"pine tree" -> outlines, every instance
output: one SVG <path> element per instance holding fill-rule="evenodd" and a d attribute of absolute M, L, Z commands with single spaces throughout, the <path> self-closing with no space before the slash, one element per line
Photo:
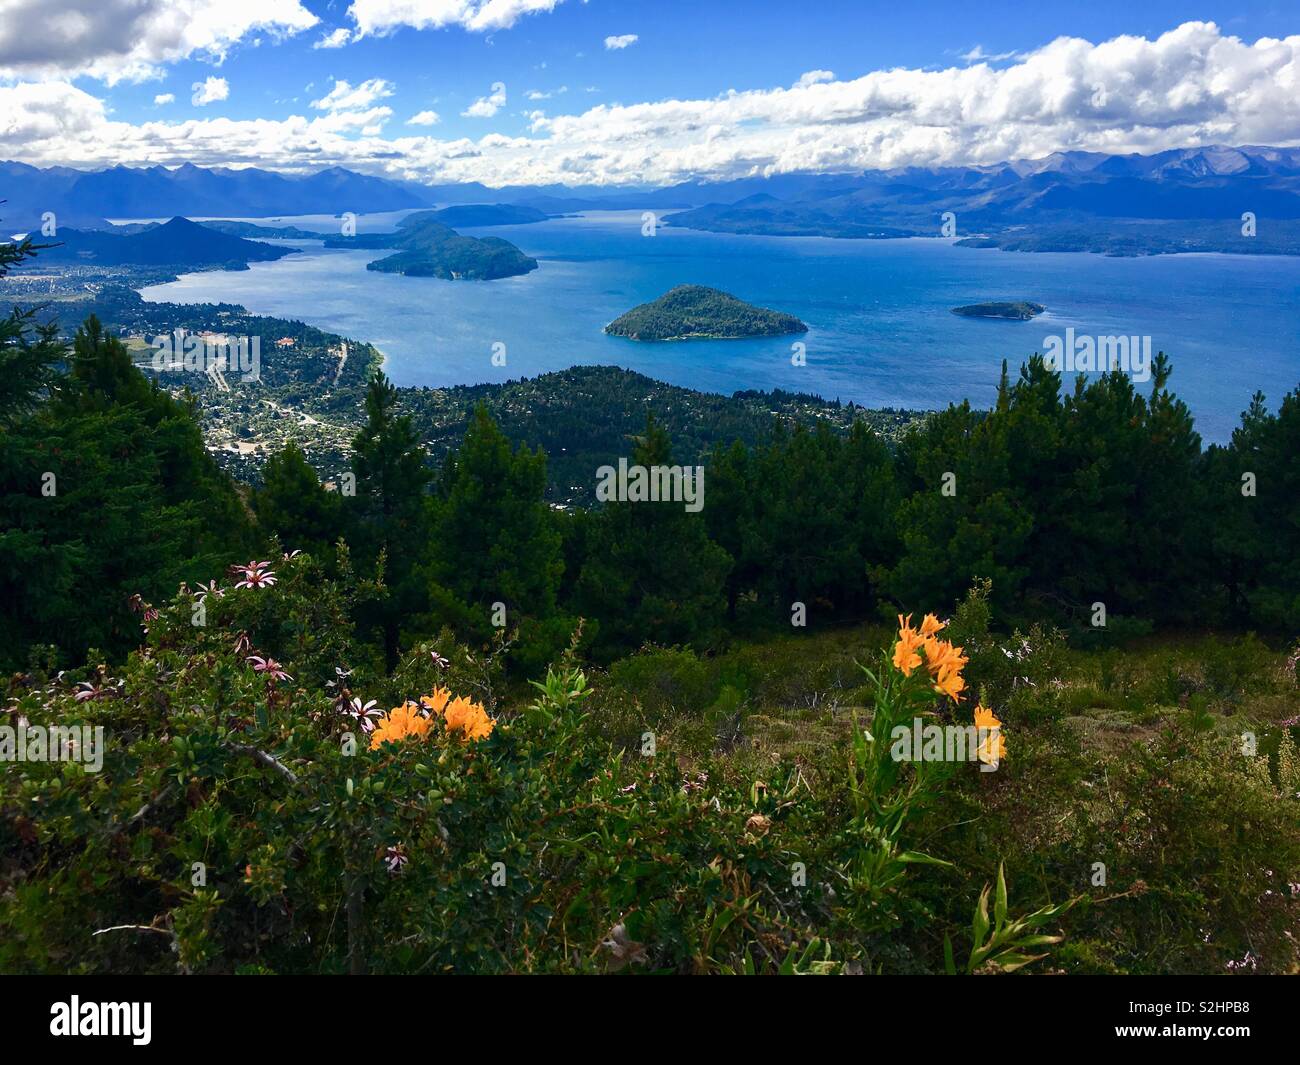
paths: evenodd
<path fill-rule="evenodd" d="M 356 493 L 349 506 L 348 526 L 359 564 L 377 573 L 381 568 L 389 596 L 368 608 L 366 622 L 380 631 L 388 669 L 397 665 L 403 620 L 425 608 L 427 596 L 419 578 L 419 563 L 428 548 L 430 522 L 427 488 L 431 478 L 427 456 L 412 426 L 410 417 L 396 413 L 398 391 L 380 370 L 369 384 L 365 400 L 366 422 L 353 441 L 353 469 L 356 479 Z"/>
<path fill-rule="evenodd" d="M 546 483 L 546 455 L 522 445 L 515 451 L 482 404 L 475 409 L 461 447 L 447 457 L 437 492 L 432 541 L 431 577 L 436 588 L 435 598 L 454 597 L 469 615 L 487 621 L 494 603 L 505 605 L 507 618 L 521 616 L 544 620 L 554 613 L 563 564 L 560 553 L 560 537 L 544 498 Z"/>
<path fill-rule="evenodd" d="M 316 473 L 297 444 L 290 440 L 281 452 L 269 458 L 263 470 L 263 486 L 253 494 L 253 506 L 261 529 L 267 534 L 274 534 L 286 549 L 300 549 L 323 559 L 331 556 L 333 544 L 341 534 L 342 498 L 338 493 L 327 490 L 320 482 Z"/>
<path fill-rule="evenodd" d="M 645 641 L 667 644 L 692 643 L 705 646 L 716 637 L 725 606 L 724 584 L 731 564 L 727 553 L 709 540 L 702 515 L 685 511 L 682 501 L 614 501 L 605 504 L 590 529 L 586 559 L 575 594 L 576 609 L 586 617 L 598 619 L 597 650 L 606 656 L 635 648 Z M 672 465 L 670 440 L 651 415 L 644 436 L 637 440 L 631 463 L 647 468 Z M 709 505 L 706 489 L 704 509 Z"/>

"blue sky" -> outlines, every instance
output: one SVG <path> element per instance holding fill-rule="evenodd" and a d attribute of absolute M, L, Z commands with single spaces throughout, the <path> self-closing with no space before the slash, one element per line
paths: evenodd
<path fill-rule="evenodd" d="M 400 120 L 430 108 L 440 115 L 440 136 L 482 135 L 483 120 L 461 118 L 461 112 L 499 81 L 507 86 L 508 104 L 491 122 L 492 130 L 523 132 L 528 110 L 581 110 L 598 103 L 634 103 L 669 98 L 713 96 L 727 91 L 789 85 L 807 70 L 827 69 L 844 78 L 898 66 L 916 68 L 961 65 L 976 46 L 989 56 L 1028 51 L 1064 34 L 1099 41 L 1127 33 L 1152 37 L 1191 19 L 1214 21 L 1227 31 L 1258 37 L 1300 32 L 1300 15 L 1275 3 L 1202 3 L 1120 0 L 1038 4 L 1017 0 L 938 0 L 904 3 L 857 0 L 709 2 L 705 0 L 566 0 L 549 13 L 524 15 L 509 29 L 473 33 L 457 26 L 420 30 L 405 28 L 333 49 L 313 48 L 327 30 L 351 26 L 345 1 L 303 0 L 322 26 L 276 43 L 237 48 L 218 70 L 200 59 L 177 62 L 162 80 L 117 87 L 112 95 L 115 117 L 137 122 L 158 118 L 155 95 L 170 92 L 177 100 L 168 117 L 209 117 L 212 108 L 190 106 L 191 83 L 218 73 L 231 85 L 220 113 L 236 119 L 279 118 L 302 110 L 340 78 L 356 84 L 378 77 L 394 84 L 394 96 L 386 100 Z M 604 39 L 629 34 L 639 39 L 622 50 L 606 49 Z M 527 101 L 528 91 L 552 93 L 547 101 Z"/>
<path fill-rule="evenodd" d="M 633 182 L 770 172 L 999 160 L 1074 148 L 1137 152 L 1213 141 L 1295 144 L 1300 125 L 1300 10 L 1280 3 L 1099 0 L 1055 4 L 1002 0 L 808 0 L 804 3 L 612 0 L 152 0 L 0 0 L 0 157 L 83 166 L 188 161 L 294 169 L 334 163 L 419 180 Z"/>

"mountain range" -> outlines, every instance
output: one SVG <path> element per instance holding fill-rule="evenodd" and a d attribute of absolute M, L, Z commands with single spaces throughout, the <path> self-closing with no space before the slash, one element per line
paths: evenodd
<path fill-rule="evenodd" d="M 1179 250 L 1300 251 L 1300 148 L 1207 146 L 1142 155 L 1074 151 L 986 166 L 917 167 L 835 174 L 789 174 L 714 182 L 691 181 L 664 188 L 448 185 L 421 185 L 367 175 L 336 167 L 301 177 L 252 168 L 116 167 L 95 171 L 0 162 L 0 216 L 9 232 L 38 230 L 44 213 L 53 211 L 59 225 L 96 230 L 115 218 L 204 217 L 255 218 L 307 214 L 370 213 L 452 205 L 444 221 L 465 225 L 540 220 L 539 216 L 590 210 L 649 209 L 665 212 L 669 225 L 723 232 L 850 237 L 938 236 L 944 213 L 951 212 L 961 242 L 1033 250 L 1098 250 L 1121 254 Z M 1240 231 L 1247 212 L 1258 220 L 1257 239 Z"/>
<path fill-rule="evenodd" d="M 82 171 L 64 167 L 40 169 L 16 162 L 0 162 L 0 196 L 5 227 L 14 231 L 39 230 L 44 212 L 54 212 L 59 226 L 105 228 L 108 219 L 186 216 L 266 217 L 276 215 L 367 213 L 431 206 L 429 202 L 396 182 L 334 167 L 301 178 L 258 169 L 202 168 L 188 163 L 173 169 L 157 166 L 138 168 L 119 166 L 97 171 Z"/>
<path fill-rule="evenodd" d="M 1125 254 L 1177 251 L 1300 252 L 1300 149 L 1259 147 L 1172 150 L 1148 156 L 1063 152 L 1037 160 L 978 167 L 911 168 L 799 180 L 776 180 L 758 191 L 745 183 L 733 184 L 726 192 L 747 191 L 744 197 L 721 196 L 701 207 L 667 216 L 667 224 L 719 232 L 845 237 L 958 236 L 966 244 L 1032 250 L 1083 250 Z M 1247 214 L 1254 217 L 1255 230 L 1247 233 Z"/>

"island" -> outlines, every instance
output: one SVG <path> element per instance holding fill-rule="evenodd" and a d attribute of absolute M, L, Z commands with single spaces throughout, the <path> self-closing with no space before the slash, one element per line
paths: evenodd
<path fill-rule="evenodd" d="M 303 229 L 292 225 L 261 225 L 244 221 L 217 219 L 206 219 L 200 223 L 205 227 L 230 235 L 255 240 L 323 240 L 329 233 Z"/>
<path fill-rule="evenodd" d="M 452 227 L 462 226 L 467 227 L 530 224 L 545 221 L 551 216 L 533 207 L 511 204 L 466 204 L 452 206 L 432 212 L 422 212 L 409 216 L 403 221 L 420 220 L 424 217 L 431 217 L 442 224 Z"/>
<path fill-rule="evenodd" d="M 537 260 L 524 254 L 516 245 L 497 237 L 478 238 L 463 236 L 435 219 L 432 212 L 421 212 L 401 220 L 395 233 L 359 234 L 351 237 L 335 236 L 325 240 L 325 247 L 344 248 L 392 249 L 394 254 L 368 263 L 367 269 L 416 277 L 433 277 L 448 280 L 492 280 L 525 274 L 538 268 Z"/>
<path fill-rule="evenodd" d="M 656 300 L 637 306 L 607 325 L 604 331 L 608 334 L 643 341 L 657 341 L 699 339 L 730 339 L 791 334 L 807 332 L 808 326 L 793 315 L 752 305 L 720 290 L 697 285 L 682 285 L 674 288 Z"/>
<path fill-rule="evenodd" d="M 952 308 L 952 313 L 966 317 L 1027 321 L 1044 312 L 1046 308 L 1042 304 L 1026 301 L 993 301 Z"/>

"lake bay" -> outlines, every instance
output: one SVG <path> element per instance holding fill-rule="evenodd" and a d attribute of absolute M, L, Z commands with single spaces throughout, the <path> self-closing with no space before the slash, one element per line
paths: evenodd
<path fill-rule="evenodd" d="M 653 236 L 642 236 L 642 212 L 618 210 L 525 225 L 463 229 L 472 236 L 503 236 L 540 261 L 539 269 L 523 276 L 488 282 L 443 281 L 366 271 L 378 254 L 288 241 L 303 252 L 243 271 L 194 273 L 142 291 L 149 300 L 241 303 L 253 313 L 291 318 L 376 345 L 387 357 L 385 370 L 398 385 L 433 387 L 503 381 L 583 364 L 616 364 L 674 384 L 715 392 L 781 388 L 878 407 L 934 408 L 965 399 L 987 408 L 994 400 L 1002 359 L 1014 369 L 1055 334 L 1147 336 L 1173 359 L 1172 389 L 1189 404 L 1206 441 L 1226 441 L 1255 390 L 1265 391 L 1271 408 L 1300 383 L 1300 257 L 1185 255 L 1124 259 L 1085 254 L 1005 252 L 955 247 L 947 240 L 853 240 L 713 234 L 660 225 Z M 743 340 L 642 343 L 602 334 L 604 324 L 679 284 L 712 285 L 749 302 L 795 314 L 811 326 L 807 335 Z M 1042 302 L 1048 312 L 1029 322 L 964 319 L 949 312 L 960 305 L 1002 299 Z M 322 230 L 336 224 L 317 216 L 278 221 Z M 791 365 L 792 344 L 805 344 L 807 366 Z M 361 229 L 389 228 L 394 216 L 364 219 Z M 506 367 L 493 366 L 492 354 L 505 344 Z"/>

